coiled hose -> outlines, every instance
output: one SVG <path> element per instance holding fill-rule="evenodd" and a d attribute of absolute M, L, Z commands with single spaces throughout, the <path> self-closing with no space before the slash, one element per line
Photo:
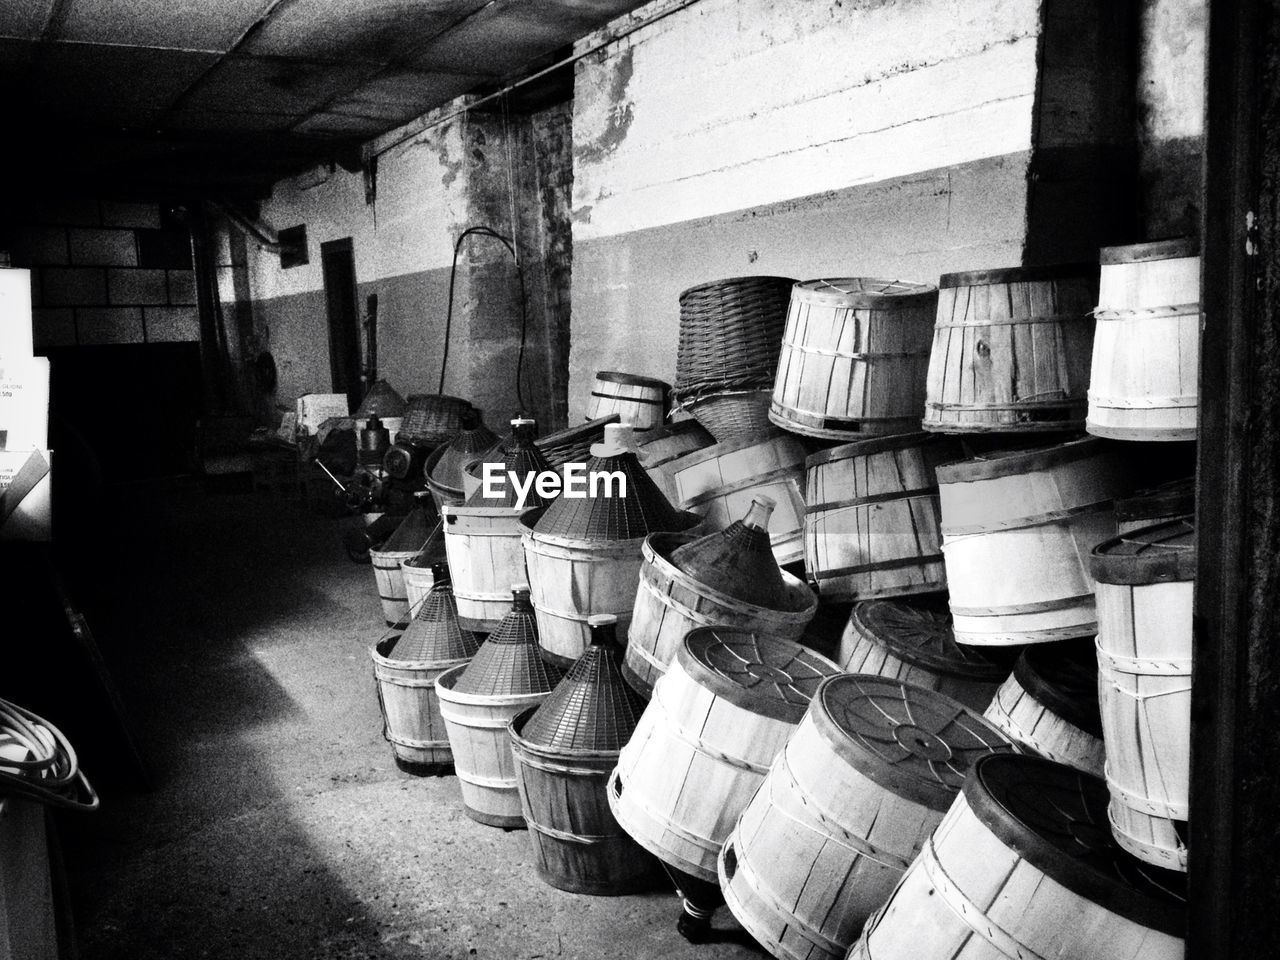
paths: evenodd
<path fill-rule="evenodd" d="M 30 711 L 0 698 L 0 796 L 13 795 L 36 801 L 50 807 L 88 812 L 98 809 L 99 797 L 79 767 L 74 748 L 57 727 Z M 12 753 L 19 753 L 23 758 L 12 758 Z"/>

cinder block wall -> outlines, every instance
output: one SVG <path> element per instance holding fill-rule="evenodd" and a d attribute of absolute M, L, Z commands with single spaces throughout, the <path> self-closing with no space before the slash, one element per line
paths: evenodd
<path fill-rule="evenodd" d="M 199 325 L 189 243 L 184 227 L 163 224 L 159 205 L 88 197 L 48 198 L 22 216 L 9 237 L 12 265 L 32 270 L 34 339 L 37 350 L 68 346 L 198 341 Z"/>

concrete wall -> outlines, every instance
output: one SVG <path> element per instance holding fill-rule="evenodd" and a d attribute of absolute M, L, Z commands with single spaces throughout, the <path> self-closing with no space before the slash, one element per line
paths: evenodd
<path fill-rule="evenodd" d="M 276 184 L 270 199 L 262 205 L 261 219 L 275 229 L 306 224 L 310 263 L 284 270 L 277 255 L 250 242 L 248 275 L 259 343 L 274 354 L 280 376 L 275 401 L 287 405 L 299 394 L 331 390 L 327 324 L 319 251 L 321 242 L 348 237 L 352 239 L 361 308 L 368 293 L 378 295 L 378 373 L 404 395 L 435 392 L 439 386 L 453 244 L 466 227 L 482 223 L 517 239 L 524 268 L 529 315 L 525 365 L 525 407 L 550 426 L 564 418 L 564 351 L 567 334 L 569 243 L 567 183 L 572 120 L 566 106 L 532 116 L 510 117 L 475 112 L 429 129 L 378 156 L 375 201 L 367 204 L 362 173 L 322 169 Z M 521 325 L 518 276 L 508 251 L 493 238 L 471 237 L 460 252 L 444 392 L 465 397 L 485 411 L 487 423 L 496 428 L 520 409 L 515 376 Z"/>
<path fill-rule="evenodd" d="M 695 283 L 748 273 L 795 276 L 886 275 L 929 281 L 945 271 L 1084 257 L 1103 240 L 1120 240 L 1110 199 L 1117 191 L 1104 173 L 1132 141 L 1132 81 L 1113 60 L 1129 36 L 1104 3 L 1057 0 L 916 0 L 910 3 L 777 0 L 700 0 L 578 62 L 575 88 L 573 340 L 570 357 L 570 415 L 580 417 L 596 370 L 618 369 L 671 379 L 675 371 L 679 291 Z M 593 46 L 626 28 L 625 18 L 581 45 Z M 661 0 L 635 13 L 637 18 L 677 4 Z"/>

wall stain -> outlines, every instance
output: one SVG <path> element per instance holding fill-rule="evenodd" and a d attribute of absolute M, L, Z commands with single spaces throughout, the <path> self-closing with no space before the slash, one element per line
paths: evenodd
<path fill-rule="evenodd" d="M 574 146 L 574 156 L 578 161 L 590 163 L 599 162 L 616 151 L 626 137 L 633 120 L 634 104 L 626 99 L 627 89 L 634 72 L 634 48 L 628 48 L 617 58 L 607 96 L 610 107 L 605 129 L 593 142 Z"/>

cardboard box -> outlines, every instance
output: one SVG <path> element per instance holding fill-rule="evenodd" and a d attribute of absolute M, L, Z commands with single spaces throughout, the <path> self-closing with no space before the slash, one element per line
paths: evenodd
<path fill-rule="evenodd" d="M 308 434 L 314 435 L 323 422 L 331 418 L 346 418 L 349 414 L 349 406 L 346 394 L 310 394 L 297 399 L 297 419 L 299 428 Z"/>
<path fill-rule="evenodd" d="M 33 333 L 31 291 L 31 275 L 29 270 L 13 268 L 0 268 L 0 358 L 30 358 L 33 354 Z"/>
<path fill-rule="evenodd" d="M 0 540 L 47 541 L 51 539 L 51 462 L 52 454 L 50 450 L 38 449 L 21 451 L 10 450 L 0 451 Z"/>
<path fill-rule="evenodd" d="M 47 357 L 25 358 L 0 356 L 0 449 L 27 450 L 45 448 L 48 444 L 50 367 Z"/>

